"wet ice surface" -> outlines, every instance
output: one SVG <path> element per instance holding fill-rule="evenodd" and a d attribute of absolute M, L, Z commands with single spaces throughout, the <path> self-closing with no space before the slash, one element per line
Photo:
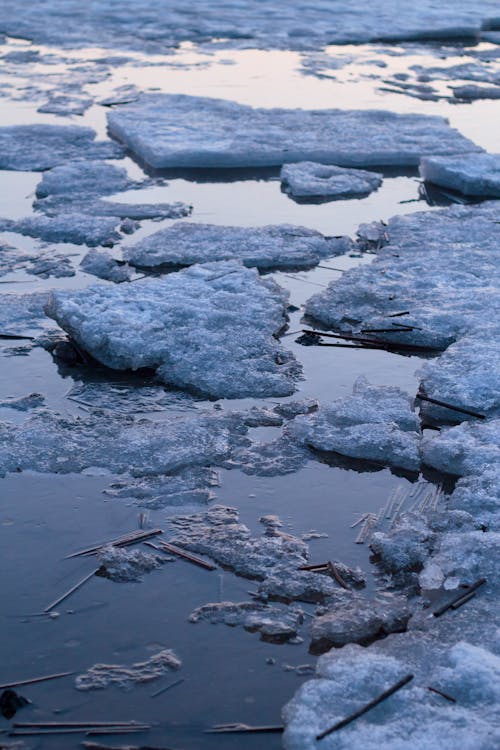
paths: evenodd
<path fill-rule="evenodd" d="M 472 747 L 497 745 L 487 719 L 495 676 L 490 633 L 499 487 L 496 460 L 498 388 L 495 372 L 495 296 L 484 289 L 486 279 L 496 280 L 494 209 L 453 209 L 441 229 L 430 213 L 427 225 L 392 227 L 411 256 L 430 240 L 457 245 L 457 263 L 441 277 L 459 299 L 445 321 L 438 317 L 441 347 L 458 339 L 441 358 L 425 361 L 386 352 L 302 347 L 291 334 L 281 341 L 303 366 L 305 380 L 295 384 L 308 406 L 274 409 L 274 399 L 222 402 L 224 412 L 187 392 L 153 383 L 148 372 L 132 375 L 80 363 L 70 366 L 30 340 L 0 340 L 0 418 L 6 422 L 3 448 L 57 470 L 83 470 L 83 474 L 40 474 L 14 471 L 2 480 L 2 551 L 10 556 L 4 567 L 5 609 L 5 680 L 71 669 L 83 675 L 93 663 L 143 669 L 160 652 L 174 648 L 187 682 L 153 701 L 150 694 L 178 677 L 175 673 L 150 686 L 75 694 L 71 678 L 28 688 L 38 713 L 25 719 L 64 720 L 130 718 L 161 723 L 137 743 L 220 748 L 222 738 L 201 733 L 211 722 L 241 720 L 255 724 L 280 723 L 280 711 L 316 660 L 307 654 L 313 630 L 337 644 L 352 640 L 364 643 L 404 627 L 408 614 L 380 588 L 386 579 L 372 577 L 375 569 L 402 581 L 413 596 L 420 586 L 441 596 L 486 574 L 489 586 L 465 607 L 430 624 L 419 597 L 410 601 L 410 633 L 390 636 L 364 650 L 344 681 L 324 686 L 328 704 L 322 705 L 312 681 L 310 714 L 307 700 L 295 703 L 284 742 L 306 748 L 315 730 L 359 707 L 408 670 L 432 669 L 411 694 L 400 718 L 389 701 L 365 726 L 346 728 L 335 740 L 364 748 L 403 734 L 410 744 L 463 743 L 463 721 L 475 726 Z M 105 139 L 105 109 L 93 105 L 80 117 L 70 115 L 79 98 L 127 102 L 159 85 L 160 92 L 229 98 L 254 107 L 371 108 L 449 116 L 453 126 L 491 152 L 499 151 L 492 102 L 449 106 L 446 99 L 414 101 L 410 94 L 382 91 L 384 77 L 402 72 L 410 62 L 429 69 L 466 60 L 493 60 L 495 47 L 355 47 L 328 49 L 317 75 L 301 76 L 299 54 L 204 48 L 146 59 L 127 52 L 37 50 L 9 40 L 10 57 L 0 71 L 6 123 L 87 124 Z M 171 224 L 171 205 L 195 206 L 189 222 L 241 227 L 290 224 L 320 231 L 324 236 L 354 235 L 358 225 L 424 209 L 415 173 L 384 172 L 384 184 L 368 198 L 318 205 L 297 205 L 280 191 L 278 168 L 267 173 L 168 173 L 166 185 L 127 159 L 101 163 L 128 169 L 113 189 L 86 182 L 83 201 L 76 168 L 60 186 L 74 195 L 33 198 L 41 173 L 3 172 L 0 216 L 21 220 L 34 211 L 57 218 L 66 213 L 125 217 L 141 220 L 129 239 L 121 225 L 120 246 L 91 256 L 86 272 L 122 272 L 121 252 Z M 313 450 L 289 439 L 290 419 L 312 424 L 337 398 L 351 399 L 353 382 L 362 374 L 375 386 L 397 386 L 413 397 L 421 381 L 427 393 L 488 415 L 486 423 L 427 404 L 425 415 L 444 422 L 468 419 L 467 425 L 424 435 L 423 454 L 426 464 L 460 476 L 445 513 L 443 498 L 409 483 L 411 475 Z M 36 336 L 57 326 L 43 312 L 48 288 L 80 290 L 93 281 L 78 265 L 88 248 L 67 243 L 47 244 L 10 232 L 3 239 L 12 249 L 2 252 L 0 331 Z M 198 546 L 197 535 L 214 502 L 239 509 L 228 536 L 210 534 L 211 550 L 250 578 L 235 575 L 224 567 L 209 573 L 161 553 L 167 564 L 154 568 L 158 552 L 146 547 L 103 551 L 97 558 L 62 561 L 64 556 L 97 540 L 109 540 L 140 525 L 164 527 L 164 536 Z M 324 257 L 316 270 L 273 274 L 297 307 L 348 268 L 373 258 Z M 368 542 L 382 554 L 377 569 L 368 562 L 368 544 L 354 545 L 360 527 L 348 528 L 366 512 L 380 515 L 393 488 L 418 492 L 372 532 Z M 294 571 L 291 561 L 299 550 L 307 550 L 307 563 L 331 560 L 350 586 L 347 570 L 360 566 L 368 587 L 346 592 L 330 574 Z M 30 617 L 103 562 L 108 567 L 59 607 L 55 619 Z M 398 661 L 400 672 L 358 685 L 371 654 L 381 652 Z M 494 68 L 488 61 L 473 79 L 455 79 L 439 72 L 431 83 L 441 97 L 450 97 L 457 84 L 469 80 L 484 88 Z M 153 475 L 115 474 L 133 464 L 137 450 L 147 451 Z M 255 613 L 245 622 L 265 638 L 231 627 L 242 602 Z M 312 603 L 265 602 L 266 597 L 315 597 L 331 595 L 318 612 Z M 459 698 L 458 708 L 425 690 L 428 682 Z M 34 111 L 62 92 L 60 116 Z M 479 299 L 466 314 L 460 302 L 460 279 L 468 281 L 466 296 Z M 454 646 L 461 639 L 478 642 L 477 622 L 484 622 L 480 649 Z M 76 740 L 41 739 L 41 747 L 77 747 Z M 296 627 L 304 643 L 273 644 Z M 413 721 L 415 701 L 424 706 L 429 727 Z M 290 333 L 301 328 L 301 311 L 288 310 Z M 226 412 L 254 405 L 267 409 L 231 418 Z M 278 748 L 280 738 L 260 736 L 259 747 Z M 277 514 L 283 525 L 260 525 L 259 518 Z M 76 276 L 52 275 L 65 260 Z M 205 605 L 205 618 L 189 624 L 189 615 Z M 102 159 L 90 150 L 63 158 Z M 301 625 L 291 612 L 299 606 L 307 613 Z M 293 39 L 310 44 L 310 27 Z M 463 248 L 462 225 L 474 229 Z M 491 320 L 480 322 L 481 306 L 487 306 Z M 254 747 L 255 738 L 240 737 L 241 746 Z M 111 39 L 106 20 L 98 35 Z M 266 563 L 273 572 L 257 582 Z M 50 279 L 42 268 L 54 258 Z M 184 526 L 173 523 L 180 514 L 189 519 Z M 345 648 L 328 657 L 336 665 Z M 421 259 L 437 264 L 437 252 Z M 420 335 L 416 318 L 410 340 Z"/>

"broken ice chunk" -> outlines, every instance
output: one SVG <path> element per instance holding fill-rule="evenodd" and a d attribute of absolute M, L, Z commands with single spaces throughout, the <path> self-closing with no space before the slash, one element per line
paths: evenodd
<path fill-rule="evenodd" d="M 432 154 L 454 154 L 476 152 L 482 150 L 450 127 L 445 119 L 423 115 L 402 115 L 380 110 L 315 110 L 257 109 L 231 101 L 183 95 L 154 94 L 141 97 L 139 102 L 119 107 L 108 113 L 108 126 L 112 135 L 123 142 L 141 159 L 154 168 L 181 167 L 232 167 L 273 166 L 307 160 L 344 166 L 401 165 L 416 165 L 421 156 Z"/>
<path fill-rule="evenodd" d="M 155 368 L 163 382 L 219 397 L 288 395 L 293 392 L 298 367 L 290 354 L 284 351 L 273 336 L 284 326 L 287 294 L 271 280 L 260 279 L 256 272 L 245 268 L 234 260 L 192 267 L 159 279 L 148 279 L 124 286 L 95 285 L 84 290 L 52 293 L 46 308 L 47 314 L 58 322 L 82 348 L 108 367 L 119 369 Z"/>
<path fill-rule="evenodd" d="M 473 474 L 479 474 L 490 465 L 494 465 L 500 463 L 500 419 L 493 419 L 486 422 L 465 422 L 455 427 L 444 429 L 437 435 L 433 437 L 424 437 L 421 450 L 424 463 L 443 472 L 458 476 Z"/>
<path fill-rule="evenodd" d="M 178 670 L 181 666 L 181 662 L 172 650 L 163 650 L 143 662 L 128 665 L 96 664 L 85 672 L 79 675 L 75 680 L 75 688 L 82 691 L 104 689 L 110 686 L 116 686 L 123 690 L 130 690 L 136 685 L 156 680 L 172 670 Z"/>
<path fill-rule="evenodd" d="M 431 182 L 439 186 L 452 189 L 469 196 L 500 197 L 500 154 L 485 153 L 454 156 L 424 157 L 420 163 L 419 171 L 424 180 Z"/>
<path fill-rule="evenodd" d="M 125 168 L 110 164 L 103 161 L 89 160 L 87 161 L 74 161 L 59 165 L 45 172 L 36 189 L 37 198 L 44 198 L 50 195 L 68 195 L 72 198 L 75 194 L 84 194 L 88 197 L 93 196 L 110 194 L 128 189 L 138 184 L 130 179 Z"/>
<path fill-rule="evenodd" d="M 90 128 L 84 127 L 37 124 L 0 127 L 0 169 L 4 169 L 20 171 L 42 171 L 75 159 L 99 159 L 120 158 L 124 153 L 122 148 L 117 144 L 110 141 L 100 142 L 94 142 L 96 133 Z"/>
<path fill-rule="evenodd" d="M 123 258 L 135 266 L 145 267 L 168 266 L 184 266 L 211 261 L 219 261 L 236 258 L 249 267 L 270 268 L 294 268 L 315 266 L 323 258 L 345 252 L 350 246 L 349 238 L 327 238 L 313 230 L 291 225 L 280 225 L 250 228 L 179 222 L 172 226 L 150 235 L 135 245 L 123 248 Z"/>
<path fill-rule="evenodd" d="M 294 608 L 284 608 L 274 607 L 258 602 L 221 602 L 207 604 L 195 609 L 189 617 L 189 622 L 196 623 L 202 621 L 207 621 L 213 624 L 222 623 L 232 627 L 241 626 L 251 632 L 260 632 L 262 640 L 278 643 L 283 643 L 296 636 L 299 627 L 303 622 L 304 616 L 302 610 Z"/>
<path fill-rule="evenodd" d="M 55 217 L 50 217 L 40 214 L 27 217 L 18 221 L 0 220 L 0 231 L 10 231 L 37 238 L 49 243 L 70 243 L 79 245 L 84 244 L 89 246 L 106 245 L 112 245 L 121 238 L 115 230 L 118 223 L 118 218 L 94 216 L 82 213 L 66 213 Z"/>
<path fill-rule="evenodd" d="M 101 566 L 97 574 L 116 582 L 131 582 L 140 580 L 142 575 L 160 567 L 166 558 L 159 556 L 140 550 L 130 550 L 117 548 L 110 545 L 99 550 L 97 554 L 97 559 Z"/>
<path fill-rule="evenodd" d="M 108 252 L 92 249 L 83 258 L 80 263 L 80 267 L 84 272 L 109 281 L 120 283 L 130 280 L 133 274 L 132 269 L 125 263 L 120 263 L 113 258 Z"/>
<path fill-rule="evenodd" d="M 383 177 L 380 173 L 357 169 L 350 169 L 311 162 L 300 162 L 292 164 L 287 164 L 281 168 L 280 178 L 285 191 L 297 198 L 322 198 L 330 200 L 354 197 L 363 197 L 375 190 L 382 184 Z"/>
<path fill-rule="evenodd" d="M 62 116 L 83 115 L 85 112 L 93 103 L 91 98 L 83 96 L 65 95 L 51 94 L 45 103 L 38 107 L 37 111 L 43 113 L 49 113 Z"/>
<path fill-rule="evenodd" d="M 418 449 L 420 439 L 418 418 L 413 409 L 412 401 L 408 395 L 396 387 L 376 387 L 369 385 L 365 378 L 361 377 L 355 383 L 352 396 L 335 401 L 319 408 L 318 412 L 310 416 L 299 416 L 286 426 L 285 432 L 297 442 L 324 451 L 332 451 L 349 457 L 369 460 L 410 470 L 417 470 L 420 462 Z"/>

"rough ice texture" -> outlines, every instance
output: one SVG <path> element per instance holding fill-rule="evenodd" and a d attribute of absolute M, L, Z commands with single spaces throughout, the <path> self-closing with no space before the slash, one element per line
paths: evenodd
<path fill-rule="evenodd" d="M 189 467 L 180 471 L 175 474 L 157 477 L 148 477 L 113 482 L 104 492 L 108 495 L 119 498 L 132 499 L 141 507 L 154 510 L 165 508 L 192 505 L 205 505 L 214 498 L 213 488 L 219 486 L 219 476 L 213 469 L 202 467 Z"/>
<path fill-rule="evenodd" d="M 138 185 L 130 179 L 125 168 L 101 161 L 90 160 L 65 163 L 45 172 L 36 189 L 36 196 L 41 199 L 51 195 L 84 194 L 88 197 L 92 195 L 105 195 L 129 189 Z"/>
<path fill-rule="evenodd" d="M 302 540 L 281 532 L 276 527 L 266 524 L 266 533 L 261 537 L 252 537 L 248 528 L 239 522 L 237 510 L 216 504 L 203 513 L 177 518 L 172 521 L 176 534 L 171 541 L 176 544 L 191 551 L 207 555 L 223 566 L 244 577 L 260 581 L 259 592 L 262 598 L 292 601 L 318 602 L 336 594 L 340 587 L 329 577 L 306 571 L 299 571 L 299 567 L 307 563 L 308 547 Z"/>
<path fill-rule="evenodd" d="M 20 425 L 0 421 L 0 476 L 8 472 L 27 470 L 54 473 L 74 473 L 96 466 L 117 473 L 129 473 L 136 476 L 166 474 L 188 466 L 215 464 L 229 454 L 233 432 L 240 430 L 240 419 L 231 416 L 199 415 L 174 419 L 167 422 L 154 422 L 146 419 L 114 418 L 108 413 L 92 417 L 65 418 L 46 412 L 31 417 Z"/>
<path fill-rule="evenodd" d="M 444 349 L 466 332 L 485 326 L 485 309 L 493 322 L 500 314 L 500 297 L 498 293 L 499 267 L 496 258 L 500 234 L 498 202 L 492 201 L 473 206 L 461 206 L 394 217 L 381 230 L 389 241 L 370 265 L 364 265 L 346 272 L 323 292 L 310 298 L 306 305 L 306 312 L 327 327 L 338 328 L 348 332 L 357 332 L 367 329 L 396 329 L 392 332 L 373 334 L 373 338 L 394 342 L 410 343 Z M 410 312 L 403 317 L 389 317 L 400 312 Z M 414 330 L 397 329 L 403 324 Z"/>
<path fill-rule="evenodd" d="M 225 100 L 179 95 L 154 94 L 142 97 L 138 102 L 118 108 L 108 113 L 108 124 L 111 134 L 124 143 L 143 161 L 155 168 L 180 167 L 230 167 L 273 166 L 306 160 L 336 164 L 340 166 L 417 165 L 421 156 L 439 154 L 456 154 L 482 151 L 478 147 L 449 126 L 443 118 L 412 114 L 402 115 L 380 110 L 312 110 L 258 109 Z"/>
<path fill-rule="evenodd" d="M 437 185 L 449 188 L 470 196 L 500 197 L 500 154 L 484 154 L 464 155 L 457 157 L 452 156 L 426 157 L 421 160 L 419 170 L 423 179 Z"/>
<path fill-rule="evenodd" d="M 0 295 L 0 332 L 5 333 L 28 334 L 34 329 L 38 329 L 46 325 L 47 321 L 44 311 L 44 307 L 47 302 L 49 296 L 48 292 L 23 293 L 22 294 L 10 293 Z"/>
<path fill-rule="evenodd" d="M 459 480 L 453 493 L 449 500 L 449 508 L 467 512 L 473 515 L 478 525 L 484 529 L 492 529 L 500 532 L 500 466 L 496 465 L 484 467 L 480 475 L 467 476 Z"/>
<path fill-rule="evenodd" d="M 92 105 L 93 101 L 91 98 L 83 96 L 70 96 L 63 94 L 51 94 L 45 103 L 38 107 L 37 111 L 43 113 L 49 113 L 62 116 L 83 115 L 88 108 Z"/>
<path fill-rule="evenodd" d="M 75 688 L 82 691 L 101 689 L 114 686 L 126 691 L 130 690 L 137 684 L 147 683 L 160 678 L 169 672 L 180 668 L 181 662 L 172 650 L 162 650 L 145 661 L 129 665 L 97 664 L 78 676 L 75 680 Z"/>
<path fill-rule="evenodd" d="M 0 407 L 5 408 L 10 408 L 19 411 L 29 411 L 44 406 L 45 398 L 41 393 L 32 393 L 25 396 L 19 397 L 11 397 L 6 399 L 0 400 Z"/>
<path fill-rule="evenodd" d="M 418 417 L 413 410 L 412 398 L 396 387 L 376 387 L 369 385 L 364 377 L 360 377 L 355 383 L 352 396 L 335 401 L 319 408 L 318 412 L 310 416 L 299 416 L 286 427 L 286 432 L 296 441 L 322 451 L 333 451 L 349 457 L 369 460 L 410 470 L 417 470 L 420 464 L 419 451 L 420 434 Z"/>
<path fill-rule="evenodd" d="M 43 278 L 47 278 L 51 276 L 59 277 L 67 277 L 74 276 L 75 272 L 69 258 L 63 254 L 44 250 L 36 250 L 28 252 L 21 251 L 13 247 L 0 244 L 0 277 L 13 271 L 22 270 L 31 275 L 35 275 Z"/>
<path fill-rule="evenodd" d="M 113 216 L 109 217 L 93 216 L 82 213 L 65 213 L 55 217 L 51 217 L 38 214 L 17 221 L 0 219 L 0 231 L 10 231 L 37 238 L 49 243 L 70 243 L 79 245 L 84 244 L 89 246 L 106 245 L 112 245 L 121 238 L 116 229 L 118 218 Z"/>
<path fill-rule="evenodd" d="M 343 602 L 340 606 L 336 605 L 330 610 L 314 618 L 311 627 L 311 650 L 315 653 L 323 653 L 333 647 L 339 648 L 349 643 L 357 643 L 361 645 L 368 645 L 374 641 L 391 633 L 404 631 L 410 616 L 410 611 L 405 597 L 387 595 L 371 601 L 360 597 L 352 597 Z"/>
<path fill-rule="evenodd" d="M 285 324 L 286 293 L 271 280 L 261 280 L 255 271 L 247 269 L 233 261 L 196 266 L 160 279 L 149 279 L 125 286 L 96 285 L 80 291 L 53 292 L 46 307 L 47 314 L 58 322 L 82 348 L 103 364 L 116 369 L 154 368 L 163 382 L 219 397 L 229 397 L 287 395 L 293 392 L 298 367 L 291 356 L 284 351 L 273 336 Z"/>
<path fill-rule="evenodd" d="M 101 566 L 97 574 L 116 582 L 131 582 L 140 580 L 142 575 L 160 567 L 165 560 L 164 557 L 157 556 L 141 550 L 129 550 L 109 546 L 101 549 L 97 555 L 97 559 Z"/>
<path fill-rule="evenodd" d="M 193 623 L 204 621 L 214 624 L 223 623 L 231 627 L 242 626 L 250 632 L 260 632 L 262 640 L 274 642 L 285 642 L 296 636 L 298 630 L 304 619 L 302 610 L 294 608 L 284 608 L 274 607 L 258 602 L 221 602 L 203 605 L 194 610 L 189 617 L 189 621 Z"/>
<path fill-rule="evenodd" d="M 490 465 L 494 465 L 500 463 L 500 419 L 493 419 L 486 422 L 465 422 L 455 427 L 447 429 L 442 429 L 438 436 L 432 438 L 426 437 L 422 442 L 422 458 L 426 464 L 443 472 L 458 476 L 473 474 L 478 474 Z"/>
<path fill-rule="evenodd" d="M 170 390 L 158 384 L 150 384 L 144 385 L 144 381 L 133 378 L 129 381 L 98 380 L 94 382 L 86 380 L 80 383 L 75 383 L 67 394 L 67 398 L 92 410 L 103 410 L 124 415 L 136 415 L 141 413 L 158 412 L 166 411 L 185 412 L 195 409 L 199 400 L 184 391 L 176 390 Z"/>
<path fill-rule="evenodd" d="M 368 650 L 353 644 L 325 655 L 318 661 L 317 678 L 302 685 L 283 711 L 286 728 L 282 741 L 286 750 L 313 750 L 320 747 L 342 750 L 427 750 L 453 750 L 458 746 L 466 750 L 491 750 L 500 743 L 497 703 L 499 696 L 500 660 L 492 651 L 462 641 L 446 647 L 426 639 L 423 649 L 410 633 L 391 637 Z M 413 681 L 358 720 L 320 741 L 316 741 L 316 735 L 348 716 L 409 673 L 415 674 Z M 455 704 L 450 702 L 426 689 L 430 685 L 457 699 Z"/>
<path fill-rule="evenodd" d="M 173 219 L 185 217 L 191 213 L 192 207 L 181 202 L 152 204 L 144 203 L 129 203 L 97 198 L 80 193 L 56 193 L 40 199 L 35 200 L 33 205 L 36 211 L 42 211 L 48 216 L 57 216 L 62 214 L 75 213 L 85 214 L 96 217 L 114 217 L 140 220 L 166 218 Z M 141 192 L 137 192 L 138 198 Z"/>
<path fill-rule="evenodd" d="M 93 249 L 86 254 L 80 263 L 81 270 L 102 279 L 118 283 L 129 281 L 133 274 L 132 270 L 127 264 L 119 263 L 107 252 Z"/>
<path fill-rule="evenodd" d="M 91 128 L 76 126 L 68 126 L 37 124 L 15 125 L 0 128 L 0 169 L 23 171 L 43 171 L 76 159 L 101 159 L 118 158 L 123 155 L 123 149 L 117 144 L 110 141 L 94 142 L 95 133 Z"/>
<path fill-rule="evenodd" d="M 383 175 L 379 173 L 356 169 L 348 169 L 336 166 L 306 161 L 283 166 L 280 175 L 281 182 L 286 192 L 297 198 L 322 198 L 335 199 L 366 196 L 380 186 L 383 180 Z"/>
<path fill-rule="evenodd" d="M 327 44 L 409 39 L 478 38 L 483 23 L 498 16 L 497 0 L 481 0 L 472 4 L 466 0 L 443 0 L 438 4 L 430 0 L 423 0 L 417 5 L 396 0 L 375 0 L 368 4 L 359 0 L 348 2 L 308 3 L 292 0 L 285 6 L 276 0 L 266 0 L 241 3 L 236 0 L 230 0 L 222 6 L 202 0 L 197 0 L 188 6 L 184 3 L 161 0 L 153 6 L 146 0 L 97 0 L 88 9 L 75 0 L 41 0 L 36 9 L 26 4 L 13 5 L 7 0 L 0 0 L 0 33 L 28 38 L 38 43 L 69 47 L 87 46 L 90 38 L 95 46 L 164 52 L 165 45 L 175 46 L 182 41 L 206 42 L 211 39 L 227 39 L 232 46 L 269 47 L 300 49 L 316 49 Z"/>
<path fill-rule="evenodd" d="M 143 267 L 170 266 L 184 266 L 211 261 L 220 261 L 234 258 L 239 260 L 246 266 L 264 268 L 297 268 L 314 266 L 323 258 L 345 252 L 350 246 L 349 238 L 327 238 L 316 231 L 292 225 L 281 225 L 249 228 L 180 222 L 147 237 L 135 245 L 123 247 L 123 257 L 133 265 Z"/>

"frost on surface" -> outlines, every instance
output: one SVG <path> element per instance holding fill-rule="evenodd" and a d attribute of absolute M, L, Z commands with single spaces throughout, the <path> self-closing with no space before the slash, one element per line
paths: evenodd
<path fill-rule="evenodd" d="M 310 162 L 300 162 L 292 164 L 286 164 L 281 168 L 280 179 L 285 191 L 298 198 L 322 198 L 335 199 L 365 196 L 378 188 L 382 183 L 384 177 L 380 173 L 356 169 L 348 169 L 336 166 Z"/>
<path fill-rule="evenodd" d="M 116 582 L 131 582 L 140 580 L 142 575 L 160 567 L 165 560 L 164 556 L 159 556 L 140 550 L 134 550 L 118 548 L 111 545 L 101 549 L 97 554 L 97 560 L 101 567 L 97 574 Z"/>
<path fill-rule="evenodd" d="M 169 672 L 181 668 L 181 662 L 172 650 L 163 650 L 144 661 L 129 665 L 97 664 L 78 676 L 75 680 L 75 688 L 82 691 L 101 689 L 114 686 L 126 691 L 130 690 L 137 684 L 147 683 L 160 678 Z"/>
<path fill-rule="evenodd" d="M 421 160 L 419 170 L 423 179 L 443 187 L 452 189 L 469 196 L 480 196 L 500 198 L 500 154 L 485 153 L 481 154 L 454 156 L 426 157 Z"/>
<path fill-rule="evenodd" d="M 231 627 L 242 626 L 248 631 L 260 633 L 262 640 L 277 642 L 285 642 L 297 635 L 297 631 L 305 618 L 301 609 L 290 607 L 277 607 L 258 602 L 220 602 L 203 605 L 194 610 L 189 617 L 190 622 L 195 623 L 206 621 L 212 624 L 223 623 Z"/>
<path fill-rule="evenodd" d="M 499 742 L 497 701 L 500 667 L 498 656 L 487 649 L 463 641 L 444 647 L 427 639 L 423 651 L 411 634 L 403 634 L 366 649 L 356 645 L 350 645 L 321 657 L 318 663 L 317 678 L 302 685 L 283 711 L 286 726 L 283 741 L 286 750 L 311 750 L 321 747 L 343 750 L 408 750 L 435 750 L 454 750 L 458 745 L 465 750 L 491 750 Z M 316 735 L 353 713 L 409 673 L 415 674 L 412 681 L 361 718 L 322 740 L 316 741 Z M 457 703 L 450 703 L 426 688 L 430 685 L 455 698 Z"/>
<path fill-rule="evenodd" d="M 124 259 L 136 266 L 147 267 L 189 265 L 211 261 L 221 261 L 233 258 L 239 260 L 246 266 L 264 268 L 288 268 L 313 266 L 323 258 L 345 252 L 350 246 L 349 238 L 327 238 L 313 230 L 291 225 L 281 225 L 249 228 L 180 222 L 147 237 L 135 245 L 123 248 Z"/>
<path fill-rule="evenodd" d="M 58 322 L 82 348 L 108 367 L 121 370 L 145 368 L 154 368 L 163 382 L 220 397 L 288 395 L 293 392 L 298 367 L 291 356 L 283 350 L 273 336 L 285 324 L 286 293 L 272 281 L 260 279 L 255 271 L 246 269 L 236 262 L 229 261 L 198 266 L 158 279 L 149 279 L 125 286 L 94 285 L 81 291 L 53 292 L 46 307 L 47 314 Z"/>
<path fill-rule="evenodd" d="M 129 417 L 113 417 L 109 414 L 88 417 L 66 418 L 46 412 L 31 417 L 20 425 L 0 421 L 0 475 L 14 471 L 31 470 L 46 473 L 74 473 L 96 466 L 117 473 L 130 473 L 136 476 L 167 474 L 188 466 L 215 464 L 229 454 L 232 439 L 239 429 L 239 419 L 229 416 L 199 415 L 174 419 L 167 422 L 157 422 Z"/>
<path fill-rule="evenodd" d="M 496 257 L 500 235 L 498 202 L 492 201 L 476 206 L 457 206 L 437 211 L 430 211 L 394 217 L 381 229 L 390 241 L 378 253 L 373 262 L 345 272 L 339 280 L 332 282 L 326 290 L 310 298 L 306 305 L 306 313 L 326 326 L 354 332 L 370 329 L 392 329 L 373 337 L 392 342 L 410 343 L 444 349 L 462 335 L 477 326 L 483 329 L 485 309 L 489 311 L 490 320 L 495 320 L 500 313 L 500 296 L 498 292 L 499 268 Z M 401 312 L 409 313 L 403 317 L 390 317 Z"/>
<path fill-rule="evenodd" d="M 23 171 L 43 171 L 76 159 L 101 159 L 118 158 L 123 155 L 123 149 L 112 141 L 94 142 L 95 132 L 88 127 L 35 124 L 30 125 L 14 125 L 0 128 L 0 169 Z"/>
<path fill-rule="evenodd" d="M 444 429 L 435 437 L 426 437 L 422 442 L 422 456 L 424 463 L 445 473 L 461 476 L 472 474 L 478 474 L 490 465 L 498 464 L 500 460 L 500 419 L 493 419 L 486 422 L 465 422 L 455 427 Z"/>
<path fill-rule="evenodd" d="M 418 418 L 412 407 L 412 401 L 408 395 L 396 387 L 376 387 L 369 385 L 365 378 L 361 377 L 355 383 L 352 396 L 332 402 L 319 408 L 318 412 L 310 416 L 298 417 L 286 427 L 286 432 L 295 441 L 322 451 L 331 451 L 354 458 L 369 460 L 410 470 L 417 470 L 420 462 L 418 449 L 420 438 Z"/>
<path fill-rule="evenodd" d="M 440 118 L 414 114 L 402 115 L 380 110 L 314 110 L 258 109 L 226 100 L 180 95 L 155 94 L 142 97 L 138 102 L 115 109 L 108 114 L 108 124 L 111 134 L 125 144 L 143 161 L 155 168 L 180 167 L 228 167 L 275 166 L 298 161 L 312 161 L 336 164 L 340 166 L 415 165 L 424 155 L 469 153 L 481 150 Z"/>

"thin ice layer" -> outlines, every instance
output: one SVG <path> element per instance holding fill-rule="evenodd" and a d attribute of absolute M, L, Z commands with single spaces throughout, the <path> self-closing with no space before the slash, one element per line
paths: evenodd
<path fill-rule="evenodd" d="M 147 237 L 135 245 L 124 247 L 123 252 L 124 259 L 136 266 L 145 267 L 189 265 L 206 262 L 227 260 L 233 258 L 240 260 L 246 266 L 264 268 L 310 267 L 318 263 L 323 258 L 345 252 L 349 245 L 348 238 L 326 238 L 317 231 L 287 224 L 281 225 L 250 228 L 179 222 Z"/>
<path fill-rule="evenodd" d="M 290 355 L 283 350 L 273 336 L 285 324 L 286 293 L 272 281 L 260 279 L 255 271 L 247 269 L 233 261 L 198 266 L 158 279 L 149 279 L 125 286 L 96 285 L 80 291 L 53 292 L 46 307 L 47 314 L 52 317 L 77 341 L 78 345 L 108 367 L 120 370 L 146 368 L 154 368 L 163 382 L 220 397 L 288 395 L 293 392 L 298 367 Z"/>
<path fill-rule="evenodd" d="M 484 328 L 486 309 L 490 320 L 496 320 L 500 314 L 500 296 L 497 291 L 500 274 L 496 256 L 500 239 L 499 205 L 495 200 L 474 206 L 455 206 L 437 211 L 426 211 L 390 219 L 387 226 L 380 225 L 381 236 L 388 239 L 388 243 L 377 255 L 373 262 L 345 272 L 340 279 L 332 282 L 326 290 L 310 298 L 306 305 L 306 312 L 327 327 L 336 328 L 376 340 L 422 345 L 442 350 L 469 330 Z"/>
<path fill-rule="evenodd" d="M 319 198 L 338 199 L 348 197 L 364 197 L 382 185 L 383 177 L 380 173 L 356 169 L 348 169 L 336 166 L 306 161 L 283 166 L 280 175 L 281 182 L 286 192 L 297 198 Z"/>
<path fill-rule="evenodd" d="M 370 386 L 364 377 L 360 377 L 355 383 L 352 396 L 321 406 L 317 412 L 311 415 L 296 417 L 286 428 L 286 433 L 299 443 L 324 451 L 331 451 L 354 458 L 369 460 L 410 470 L 417 470 L 420 462 L 419 455 L 419 445 L 420 437 L 418 417 L 413 410 L 412 398 L 396 387 L 378 387 Z"/>
<path fill-rule="evenodd" d="M 426 157 L 421 160 L 419 170 L 424 180 L 446 188 L 452 189 L 469 196 L 480 196 L 500 198 L 500 154 L 485 153 L 472 155 L 452 156 Z"/>
<path fill-rule="evenodd" d="M 120 158 L 123 154 L 123 149 L 117 144 L 110 141 L 94 142 L 96 134 L 91 128 L 72 125 L 68 126 L 37 124 L 13 125 L 0 128 L 0 169 L 22 171 L 43 171 L 76 159 L 99 159 Z"/>
<path fill-rule="evenodd" d="M 231 167 L 274 166 L 297 161 L 310 161 L 332 163 L 341 166 L 416 165 L 422 156 L 438 154 L 456 154 L 482 151 L 477 146 L 450 127 L 444 118 L 412 114 L 402 115 L 380 110 L 314 110 L 258 109 L 225 100 L 183 95 L 154 94 L 143 97 L 137 102 L 117 108 L 108 113 L 108 126 L 111 134 L 125 144 L 143 161 L 155 168 L 188 167 Z"/>

